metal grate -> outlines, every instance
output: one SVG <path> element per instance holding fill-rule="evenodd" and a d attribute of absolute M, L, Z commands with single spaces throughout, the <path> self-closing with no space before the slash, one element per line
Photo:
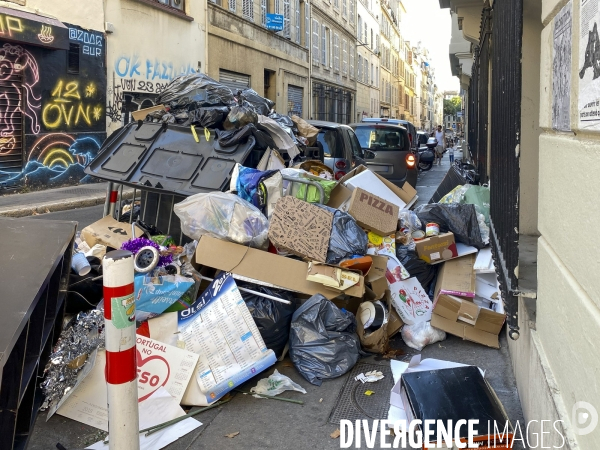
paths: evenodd
<path fill-rule="evenodd" d="M 22 76 L 21 72 L 13 71 L 10 75 L 0 80 L 0 111 L 4 112 L 3 116 L 0 120 L 0 171 L 11 172 L 17 172 L 22 170 L 24 162 L 24 157 L 23 153 L 24 145 L 24 123 L 22 111 L 24 110 L 23 99 L 23 95 Z"/>
<path fill-rule="evenodd" d="M 359 363 L 351 370 L 347 380 L 340 392 L 337 402 L 329 417 L 329 423 L 335 424 L 339 424 L 342 419 L 346 419 L 352 421 L 366 419 L 387 419 L 390 405 L 390 392 L 394 385 L 392 373 L 390 367 L 381 365 L 365 363 Z M 383 372 L 384 378 L 376 383 L 362 383 L 354 379 L 358 374 L 368 372 L 373 370 L 377 370 Z M 375 394 L 368 396 L 363 393 L 368 390 L 374 391 Z"/>

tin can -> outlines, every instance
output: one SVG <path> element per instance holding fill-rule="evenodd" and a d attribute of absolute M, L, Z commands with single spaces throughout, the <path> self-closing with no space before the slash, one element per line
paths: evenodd
<path fill-rule="evenodd" d="M 425 238 L 425 233 L 421 230 L 414 230 L 411 235 L 414 241 L 419 241 Z"/>
<path fill-rule="evenodd" d="M 430 237 L 439 235 L 440 229 L 439 225 L 436 223 L 427 223 L 426 226 L 426 237 Z"/>

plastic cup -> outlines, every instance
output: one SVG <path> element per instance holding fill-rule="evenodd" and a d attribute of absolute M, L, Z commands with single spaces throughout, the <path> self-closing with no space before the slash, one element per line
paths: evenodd
<path fill-rule="evenodd" d="M 72 269 L 80 276 L 85 276 L 91 271 L 91 267 L 84 253 L 75 253 L 72 258 L 71 265 Z"/>

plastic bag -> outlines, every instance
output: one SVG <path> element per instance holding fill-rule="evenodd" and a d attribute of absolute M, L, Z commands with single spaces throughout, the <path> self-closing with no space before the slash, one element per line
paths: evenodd
<path fill-rule="evenodd" d="M 283 392 L 290 390 L 297 391 L 306 394 L 306 390 L 286 376 L 281 374 L 275 369 L 273 374 L 267 378 L 259 380 L 256 386 L 250 389 L 250 392 L 254 394 L 258 394 L 270 396 L 275 396 Z M 254 396 L 258 398 L 264 398 L 259 396 Z"/>
<path fill-rule="evenodd" d="M 173 109 L 195 103 L 199 106 L 207 106 L 228 105 L 234 103 L 234 97 L 231 89 L 208 76 L 201 73 L 195 73 L 178 77 L 166 86 L 156 100 L 156 104 L 170 105 Z"/>
<path fill-rule="evenodd" d="M 401 211 L 399 215 L 399 221 L 400 229 L 403 230 L 403 229 L 407 230 L 409 234 L 416 230 L 420 230 L 422 228 L 422 224 L 417 215 L 414 211 L 410 210 L 408 211 Z"/>
<path fill-rule="evenodd" d="M 256 125 L 258 121 L 258 117 L 256 113 L 251 108 L 243 106 L 235 106 L 231 108 L 231 109 L 226 119 L 223 124 L 223 126 L 226 130 L 230 130 L 236 128 L 241 128 L 246 125 L 251 124 Z"/>
<path fill-rule="evenodd" d="M 292 316 L 296 309 L 297 301 L 289 291 L 274 289 L 263 286 L 252 284 L 238 284 L 246 288 L 269 295 L 287 300 L 292 304 L 287 304 L 243 291 L 240 291 L 243 298 L 266 345 L 270 349 L 274 351 L 277 357 L 281 355 L 288 341 Z"/>
<path fill-rule="evenodd" d="M 239 166 L 236 187 L 239 196 L 253 205 L 263 212 L 269 218 L 273 212 L 277 201 L 283 196 L 283 180 L 280 172 L 276 170 L 262 171 L 242 166 Z"/>
<path fill-rule="evenodd" d="M 310 124 L 298 116 L 293 114 L 292 119 L 293 123 L 297 126 L 299 134 L 303 137 L 307 139 L 308 145 L 312 146 L 316 142 L 318 133 L 319 133 L 319 129 Z"/>
<path fill-rule="evenodd" d="M 443 197 L 438 203 L 449 204 L 455 203 L 460 204 L 471 204 L 475 205 L 477 213 L 484 215 L 486 225 L 489 225 L 490 201 L 490 192 L 489 187 L 468 184 L 466 185 L 459 185 Z"/>
<path fill-rule="evenodd" d="M 360 356 L 360 342 L 356 332 L 356 322 L 354 316 L 349 312 L 340 310 L 337 306 L 320 294 L 316 294 L 304 303 L 293 315 L 290 333 L 290 357 L 295 367 L 305 379 L 312 384 L 320 386 L 323 379 L 329 379 L 338 377 L 348 372 L 356 363 Z"/>
<path fill-rule="evenodd" d="M 364 231 L 356 222 L 354 218 L 347 213 L 341 211 L 324 205 L 316 204 L 320 207 L 334 213 L 331 233 L 326 262 L 330 264 L 337 264 L 343 260 L 354 255 L 364 256 L 367 252 L 368 239 L 367 235 Z"/>
<path fill-rule="evenodd" d="M 237 129 L 225 130 L 216 130 L 217 138 L 218 142 L 221 147 L 228 147 L 247 142 L 248 137 L 252 135 L 252 131 L 249 125 Z"/>
<path fill-rule="evenodd" d="M 420 322 L 413 325 L 404 325 L 401 330 L 401 336 L 407 346 L 416 350 L 421 351 L 426 346 L 446 339 L 446 333 L 432 326 L 430 321 Z"/>
<path fill-rule="evenodd" d="M 300 153 L 293 139 L 278 123 L 268 117 L 259 114 L 257 128 L 268 133 L 272 138 L 276 145 L 278 150 L 287 152 L 290 160 L 293 161 Z"/>
<path fill-rule="evenodd" d="M 193 124 L 208 128 L 213 128 L 217 126 L 221 126 L 229 112 L 229 108 L 225 106 L 217 106 L 215 107 L 206 107 L 193 110 L 188 113 L 188 120 L 183 124 L 186 126 Z"/>
<path fill-rule="evenodd" d="M 412 277 L 416 277 L 425 291 L 429 291 L 429 288 L 436 275 L 439 265 L 431 265 L 420 259 L 417 253 L 404 246 L 398 246 L 396 249 L 396 256 L 400 262 L 410 274 Z"/>
<path fill-rule="evenodd" d="M 283 175 L 289 178 L 302 178 L 314 181 L 318 183 L 322 186 L 324 195 L 323 202 L 325 204 L 329 201 L 330 195 L 332 191 L 337 183 L 334 181 L 327 180 L 301 169 L 293 168 L 281 169 L 282 175 Z M 299 199 L 304 200 L 306 195 L 306 201 L 310 203 L 316 203 L 320 202 L 320 194 L 318 190 L 315 186 L 285 181 L 284 184 L 284 189 L 286 189 L 287 195 L 291 195 Z"/>
<path fill-rule="evenodd" d="M 272 113 L 267 116 L 277 122 L 280 126 L 290 128 L 290 129 L 294 127 L 294 123 L 292 119 L 288 116 L 283 115 L 276 113 Z"/>
<path fill-rule="evenodd" d="M 260 96 L 257 92 L 249 88 L 239 92 L 244 101 L 248 103 L 254 110 L 257 114 L 268 115 L 275 104 L 274 102 L 266 98 Z"/>
<path fill-rule="evenodd" d="M 191 196 L 179 203 L 175 204 L 173 210 L 180 219 L 182 232 L 192 239 L 199 240 L 203 234 L 209 235 L 219 239 L 223 239 L 256 248 L 264 249 L 268 248 L 268 220 L 256 207 L 234 194 L 218 192 L 200 193 Z"/>
<path fill-rule="evenodd" d="M 434 203 L 418 206 L 415 211 L 423 226 L 430 222 L 438 223 L 440 227 L 440 232 L 445 232 L 450 231 L 454 233 L 456 242 L 460 242 L 480 249 L 485 246 L 480 233 L 475 206 L 471 204 L 443 204 Z"/>

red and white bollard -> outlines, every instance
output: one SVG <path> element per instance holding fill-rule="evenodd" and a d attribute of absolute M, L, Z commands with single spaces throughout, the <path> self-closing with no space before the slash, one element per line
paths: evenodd
<path fill-rule="evenodd" d="M 105 211 L 105 215 L 109 215 L 114 217 L 117 203 L 118 199 L 118 191 L 119 185 L 109 181 L 107 191 L 107 196 L 108 204 Z"/>
<path fill-rule="evenodd" d="M 134 257 L 130 251 L 116 250 L 106 254 L 103 259 L 103 280 L 106 356 L 105 379 L 106 377 L 108 396 L 109 444 L 110 450 L 139 450 L 139 422 L 137 380 L 134 278 Z"/>

